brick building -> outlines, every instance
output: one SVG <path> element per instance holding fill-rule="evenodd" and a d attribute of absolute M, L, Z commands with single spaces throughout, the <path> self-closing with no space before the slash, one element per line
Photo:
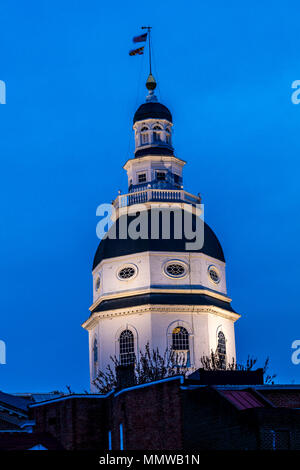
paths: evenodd
<path fill-rule="evenodd" d="M 231 385 L 214 385 L 202 383 L 203 379 L 188 379 L 178 376 L 147 384 L 130 387 L 103 395 L 71 395 L 31 405 L 32 415 L 36 423 L 36 432 L 50 434 L 58 440 L 65 449 L 72 450 L 88 449 L 93 450 L 188 450 L 231 449 L 235 450 L 280 449 L 300 449 L 300 385 L 265 385 L 255 376 L 248 375 L 249 384 L 235 385 L 236 378 L 229 377 Z M 209 382 L 206 375 L 204 381 Z"/>

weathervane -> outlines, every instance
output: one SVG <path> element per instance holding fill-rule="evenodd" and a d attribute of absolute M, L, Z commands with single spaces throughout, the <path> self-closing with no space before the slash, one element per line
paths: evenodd
<path fill-rule="evenodd" d="M 152 26 L 142 26 L 141 29 L 148 31 L 138 36 L 133 37 L 133 42 L 136 43 L 142 42 L 146 42 L 148 37 L 149 51 L 149 75 L 146 83 L 146 87 L 149 91 L 149 94 L 146 99 L 148 101 L 157 101 L 156 95 L 155 97 L 154 92 L 157 85 L 155 80 L 152 74 L 152 66 L 151 43 L 151 32 Z M 144 46 L 131 50 L 129 53 L 130 56 L 140 55 L 144 55 Z"/>
<path fill-rule="evenodd" d="M 144 26 L 140 28 L 144 30 L 145 30 L 146 28 L 148 37 L 149 51 L 149 65 L 150 75 L 152 75 L 152 71 L 151 54 L 151 31 L 152 27 L 150 26 Z"/>

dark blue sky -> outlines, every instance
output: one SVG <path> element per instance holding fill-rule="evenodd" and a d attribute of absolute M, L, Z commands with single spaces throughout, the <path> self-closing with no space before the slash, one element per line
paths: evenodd
<path fill-rule="evenodd" d="M 133 151 L 132 118 L 135 110 L 145 97 L 144 81 L 147 77 L 146 57 L 128 57 L 132 36 L 139 33 L 139 27 L 145 23 L 153 26 L 154 74 L 159 83 L 159 98 L 173 112 L 176 155 L 188 162 L 184 175 L 185 189 L 203 196 L 206 220 L 216 232 L 223 246 L 227 263 L 227 284 L 234 308 L 243 315 L 236 325 L 237 355 L 243 361 L 249 353 L 263 360 L 270 355 L 272 371 L 277 373 L 279 383 L 300 382 L 300 367 L 291 363 L 291 342 L 300 337 L 299 316 L 299 203 L 300 107 L 291 103 L 291 82 L 300 78 L 299 43 L 299 2 L 268 1 L 163 1 L 158 4 L 146 2 L 52 1 L 19 2 L 5 0 L 1 5 L 1 59 L 0 78 L 7 84 L 7 104 L 0 106 L 1 206 L 0 337 L 7 345 L 7 365 L 0 365 L 0 388 L 4 391 L 46 391 L 65 388 L 66 383 L 78 392 L 88 388 L 88 357 L 87 334 L 81 327 L 92 300 L 92 259 L 98 243 L 96 236 L 96 207 L 115 198 L 119 188 L 126 190 L 126 176 L 121 167 Z"/>

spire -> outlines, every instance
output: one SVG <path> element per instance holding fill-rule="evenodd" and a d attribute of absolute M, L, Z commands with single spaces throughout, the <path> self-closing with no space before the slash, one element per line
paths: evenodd
<path fill-rule="evenodd" d="M 146 87 L 149 91 L 149 93 L 146 98 L 146 101 L 149 102 L 156 102 L 157 100 L 157 98 L 155 94 L 154 93 L 155 87 L 156 89 L 157 84 L 154 77 L 153 77 L 152 73 L 150 73 L 146 82 Z"/>

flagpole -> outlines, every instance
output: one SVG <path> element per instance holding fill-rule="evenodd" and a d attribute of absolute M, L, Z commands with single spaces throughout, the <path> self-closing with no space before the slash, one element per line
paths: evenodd
<path fill-rule="evenodd" d="M 151 54 L 151 31 L 152 27 L 148 26 L 143 26 L 142 29 L 147 29 L 148 34 L 149 52 L 149 61 L 150 75 L 152 75 L 152 71 Z"/>

